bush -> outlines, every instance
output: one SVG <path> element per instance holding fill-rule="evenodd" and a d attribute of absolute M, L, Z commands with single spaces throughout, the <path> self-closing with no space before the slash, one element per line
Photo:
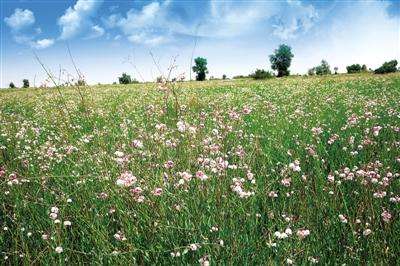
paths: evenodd
<path fill-rule="evenodd" d="M 311 76 L 315 75 L 315 67 L 312 68 L 308 70 L 308 75 Z"/>
<path fill-rule="evenodd" d="M 386 62 L 380 67 L 374 71 L 375 74 L 379 74 L 392 73 L 397 71 L 397 69 L 396 67 L 398 63 L 397 60 L 391 60 L 393 61 Z"/>
<path fill-rule="evenodd" d="M 346 67 L 347 71 L 348 74 L 357 73 L 361 72 L 362 68 L 360 64 L 353 64 L 351 65 L 350 65 Z"/>
<path fill-rule="evenodd" d="M 228 77 L 224 74 L 222 76 L 223 81 L 224 80 Z"/>
<path fill-rule="evenodd" d="M 322 60 L 320 65 L 315 68 L 315 71 L 317 75 L 324 75 L 331 74 L 330 66 L 329 65 L 327 61 L 326 60 Z"/>
<path fill-rule="evenodd" d="M 29 80 L 27 79 L 23 79 L 23 88 L 29 88 Z"/>
<path fill-rule="evenodd" d="M 85 80 L 80 78 L 80 80 L 79 78 L 75 84 L 75 86 L 86 86 L 87 84 Z"/>
<path fill-rule="evenodd" d="M 125 73 L 122 73 L 122 76 L 117 79 L 119 79 L 119 83 L 122 84 L 131 84 L 132 82 L 131 76 Z"/>
<path fill-rule="evenodd" d="M 362 73 L 363 72 L 367 72 L 368 70 L 366 65 L 364 63 L 361 68 Z"/>
<path fill-rule="evenodd" d="M 232 77 L 234 79 L 239 79 L 248 78 L 248 76 L 241 75 L 237 75 Z"/>
<path fill-rule="evenodd" d="M 13 82 L 10 82 L 9 87 L 10 88 L 15 88 L 15 86 Z"/>
<path fill-rule="evenodd" d="M 263 70 L 264 69 L 257 69 L 254 73 L 250 75 L 252 78 L 257 80 L 259 79 L 263 79 L 272 78 L 273 76 L 273 74 L 271 72 Z"/>

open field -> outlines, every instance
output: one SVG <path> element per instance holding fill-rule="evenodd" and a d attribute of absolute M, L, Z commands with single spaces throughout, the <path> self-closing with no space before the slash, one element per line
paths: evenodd
<path fill-rule="evenodd" d="M 300 264 L 398 264 L 400 251 L 400 74 L 382 75 L 365 74 L 318 77 L 293 77 L 263 81 L 244 80 L 228 81 L 186 82 L 177 85 L 165 104 L 164 93 L 154 84 L 95 86 L 77 90 L 70 88 L 61 89 L 62 97 L 56 89 L 0 90 L 0 245 L 1 263 L 18 264 L 165 264 L 239 265 Z"/>

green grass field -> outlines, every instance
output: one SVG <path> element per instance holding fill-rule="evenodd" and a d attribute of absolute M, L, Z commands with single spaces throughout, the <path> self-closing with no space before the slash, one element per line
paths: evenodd
<path fill-rule="evenodd" d="M 400 244 L 400 74 L 374 75 L 365 74 L 318 77 L 295 77 L 257 81 L 252 80 L 189 82 L 176 84 L 172 94 L 159 90 L 156 84 L 118 85 L 85 87 L 78 91 L 72 88 L 50 89 L 2 90 L 0 94 L 0 242 L 1 264 L 61 264 L 156 265 L 194 264 L 209 265 L 338 264 L 371 264 L 392 265 L 399 264 Z"/>

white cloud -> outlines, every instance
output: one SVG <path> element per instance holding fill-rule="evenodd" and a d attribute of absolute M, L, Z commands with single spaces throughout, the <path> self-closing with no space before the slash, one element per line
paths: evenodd
<path fill-rule="evenodd" d="M 11 16 L 4 19 L 5 23 L 14 31 L 18 31 L 34 24 L 35 20 L 35 18 L 33 12 L 27 9 L 23 10 L 19 8 L 17 8 Z"/>
<path fill-rule="evenodd" d="M 210 10 L 211 18 L 201 25 L 199 35 L 224 37 L 237 36 L 241 34 L 251 32 L 256 28 L 256 24 L 260 22 L 265 21 L 280 11 L 282 5 L 280 2 L 254 1 L 242 2 L 232 1 L 226 1 L 212 0 L 210 4 Z"/>
<path fill-rule="evenodd" d="M 92 39 L 100 37 L 104 35 L 105 31 L 103 28 L 98 25 L 95 25 L 91 27 L 91 32 L 88 36 L 87 39 Z"/>
<path fill-rule="evenodd" d="M 288 7 L 279 15 L 275 17 L 277 21 L 273 26 L 273 34 L 283 40 L 294 39 L 298 34 L 305 33 L 310 30 L 318 18 L 318 14 L 312 5 L 304 5 L 299 1 L 294 0 L 290 1 L 288 0 Z"/>
<path fill-rule="evenodd" d="M 53 45 L 55 41 L 53 40 L 55 39 L 41 39 L 36 41 L 31 44 L 32 47 L 38 49 L 44 49 L 49 47 Z"/>
<path fill-rule="evenodd" d="M 60 39 L 64 40 L 72 38 L 80 34 L 84 31 L 93 27 L 91 20 L 94 15 L 101 5 L 103 1 L 101 0 L 94 1 L 86 0 L 78 0 L 76 4 L 72 7 L 69 7 L 66 11 L 64 15 L 59 18 L 58 23 L 61 28 L 61 32 Z"/>
<path fill-rule="evenodd" d="M 129 10 L 124 17 L 118 14 L 111 14 L 105 21 L 105 25 L 110 28 L 117 27 L 125 34 L 130 42 L 138 44 L 143 44 L 151 46 L 155 46 L 167 41 L 167 35 L 166 31 L 168 23 L 166 19 L 167 13 L 167 8 L 170 2 L 171 1 L 165 1 L 161 4 L 158 2 L 152 2 L 144 6 L 140 10 L 132 9 Z"/>

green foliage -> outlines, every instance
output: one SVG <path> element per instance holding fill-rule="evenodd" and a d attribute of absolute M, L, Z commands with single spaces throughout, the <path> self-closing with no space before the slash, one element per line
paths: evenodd
<path fill-rule="evenodd" d="M 361 68 L 362 73 L 363 72 L 367 72 L 368 70 L 366 65 L 364 63 Z"/>
<path fill-rule="evenodd" d="M 74 84 L 77 86 L 86 86 L 87 84 L 85 80 L 80 78 L 81 79 L 77 79 L 79 80 Z"/>
<path fill-rule="evenodd" d="M 234 79 L 241 79 L 248 78 L 248 76 L 241 75 L 237 75 L 232 77 Z"/>
<path fill-rule="evenodd" d="M 197 73 L 196 78 L 197 81 L 204 81 L 206 78 L 206 74 L 208 73 L 207 64 L 207 59 L 201 57 L 197 57 L 194 61 L 195 61 L 195 66 L 192 67 L 193 72 Z"/>
<path fill-rule="evenodd" d="M 291 47 L 287 45 L 283 44 L 281 44 L 278 49 L 274 50 L 274 54 L 270 55 L 271 68 L 278 71 L 277 77 L 287 76 L 290 74 L 289 70 L 288 70 L 291 64 L 291 61 L 294 56 L 291 50 Z"/>
<path fill-rule="evenodd" d="M 15 84 L 12 82 L 10 82 L 9 87 L 10 88 L 15 88 Z"/>
<path fill-rule="evenodd" d="M 222 77 L 223 81 L 224 80 L 227 78 L 226 74 L 223 74 Z"/>
<path fill-rule="evenodd" d="M 263 69 L 257 69 L 254 73 L 249 76 L 252 77 L 252 78 L 257 80 L 260 79 L 264 79 L 271 78 L 273 77 L 273 73 L 269 72 L 270 71 L 266 71 Z"/>
<path fill-rule="evenodd" d="M 29 80 L 27 79 L 23 79 L 23 88 L 29 88 L 30 84 L 29 85 Z"/>
<path fill-rule="evenodd" d="M 132 82 L 131 76 L 125 73 L 122 73 L 122 76 L 117 79 L 119 79 L 119 83 L 122 84 L 131 84 Z"/>
<path fill-rule="evenodd" d="M 311 68 L 308 70 L 308 75 L 311 76 L 315 75 L 315 67 Z"/>
<path fill-rule="evenodd" d="M 316 67 L 315 66 L 315 71 L 317 75 L 324 75 L 331 74 L 330 66 L 329 65 L 327 61 L 326 60 L 322 60 L 320 65 Z"/>
<path fill-rule="evenodd" d="M 348 74 L 357 73 L 361 72 L 362 70 L 362 68 L 360 64 L 354 64 L 350 65 L 346 67 L 347 71 Z"/>
<path fill-rule="evenodd" d="M 379 74 L 392 73 L 397 71 L 397 67 L 396 69 L 398 63 L 397 60 L 392 60 L 388 62 L 386 62 L 380 67 L 374 71 L 375 74 Z"/>

